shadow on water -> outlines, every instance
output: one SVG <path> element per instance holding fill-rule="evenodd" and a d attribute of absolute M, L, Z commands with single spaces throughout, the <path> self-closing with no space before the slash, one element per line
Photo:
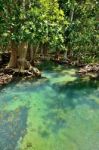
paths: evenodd
<path fill-rule="evenodd" d="M 68 65 L 62 65 L 64 64 L 60 65 L 52 61 L 47 60 L 49 61 L 46 60 L 44 61 L 39 65 L 38 66 L 39 69 L 45 71 L 43 70 L 50 71 L 63 71 L 63 68 L 68 69 L 72 68 L 72 66 Z"/>
<path fill-rule="evenodd" d="M 78 78 L 74 81 L 68 82 L 67 84 L 59 85 L 54 85 L 54 89 L 58 92 L 56 93 L 64 94 L 64 96 L 61 102 L 60 97 L 58 97 L 57 101 L 56 99 L 57 103 L 55 105 L 51 104 L 54 106 L 58 107 L 57 108 L 61 108 L 63 109 L 67 107 L 71 107 L 69 108 L 74 109 L 77 105 L 81 105 L 85 104 L 92 108 L 93 109 L 97 109 L 99 108 L 99 104 L 95 103 L 97 102 L 89 96 L 93 94 L 96 98 L 99 98 L 99 94 L 97 91 L 97 95 L 95 92 L 97 88 L 98 90 L 99 84 L 99 82 L 98 81 L 86 80 L 82 80 Z M 51 109 L 52 106 L 49 105 Z M 54 100 L 53 102 L 55 102 Z M 57 105 L 58 102 L 58 106 Z"/>
<path fill-rule="evenodd" d="M 17 145 L 18 140 L 25 135 L 27 116 L 27 108 L 20 108 L 14 111 L 8 112 L 0 112 L 0 150 L 14 150 Z"/>
<path fill-rule="evenodd" d="M 44 116 L 42 116 L 44 121 L 43 123 L 46 124 L 46 128 L 50 130 L 53 134 L 57 134 L 62 128 L 64 128 L 68 127 L 66 117 L 66 113 L 68 110 L 68 109 L 72 111 L 74 108 L 75 110 L 77 106 L 83 107 L 85 106 L 91 109 L 95 110 L 99 109 L 99 103 L 98 103 L 94 100 L 97 99 L 99 100 L 99 92 L 96 92 L 97 89 L 98 91 L 99 83 L 99 82 L 95 80 L 94 81 L 90 80 L 85 80 L 77 78 L 75 81 L 72 81 L 65 84 L 65 83 L 60 85 L 58 84 L 57 83 L 52 85 L 53 86 L 53 90 L 55 90 L 56 94 L 57 95 L 53 97 L 52 100 L 48 101 L 45 102 L 46 106 L 47 106 L 45 110 L 46 112 Z M 90 97 L 93 96 L 95 97 Z"/>

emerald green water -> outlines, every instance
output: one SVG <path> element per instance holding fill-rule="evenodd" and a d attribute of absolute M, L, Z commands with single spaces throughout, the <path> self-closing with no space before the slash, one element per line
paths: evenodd
<path fill-rule="evenodd" d="M 99 150 L 99 82 L 94 81 L 90 81 L 87 79 L 81 79 L 76 76 L 75 69 L 65 69 L 59 66 L 51 70 L 46 70 L 42 73 L 44 78 L 38 79 L 36 81 L 32 80 L 28 81 L 19 81 L 15 83 L 12 83 L 0 90 L 0 150 Z"/>

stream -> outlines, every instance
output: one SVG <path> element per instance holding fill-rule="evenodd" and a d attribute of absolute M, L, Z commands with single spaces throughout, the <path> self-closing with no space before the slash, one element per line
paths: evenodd
<path fill-rule="evenodd" d="M 99 150 L 99 81 L 94 81 L 96 80 L 91 81 L 87 79 L 80 79 L 76 74 L 76 69 L 70 68 L 66 68 L 59 66 L 48 70 L 44 70 L 42 73 L 42 78 L 34 80 L 22 80 L 15 82 L 11 83 L 0 90 L 0 150 Z"/>

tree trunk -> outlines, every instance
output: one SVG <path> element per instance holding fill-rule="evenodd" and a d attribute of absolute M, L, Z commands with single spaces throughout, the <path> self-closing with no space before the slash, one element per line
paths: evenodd
<path fill-rule="evenodd" d="M 16 68 L 17 66 L 17 49 L 18 47 L 14 41 L 11 41 L 11 55 L 9 63 L 7 67 L 12 68 Z"/>
<path fill-rule="evenodd" d="M 39 48 L 39 44 L 36 46 L 31 45 L 30 48 L 30 62 L 33 66 L 34 64 L 37 52 Z"/>
<path fill-rule="evenodd" d="M 26 42 L 21 43 L 19 44 L 18 53 L 18 58 L 17 56 L 18 60 L 17 59 L 18 63 L 18 68 L 20 72 L 23 72 L 26 66 L 26 62 L 27 60 L 26 59 L 28 47 L 28 43 Z"/>
<path fill-rule="evenodd" d="M 27 42 L 23 42 L 18 45 L 20 46 L 14 47 L 17 45 L 13 43 L 11 56 L 10 61 L 8 67 L 12 69 L 12 70 L 13 72 L 14 70 L 14 75 L 16 72 L 16 74 L 19 73 L 17 74 L 21 73 L 21 75 L 27 75 L 25 74 L 33 76 L 35 75 L 36 76 L 40 76 L 41 74 L 39 70 L 37 68 L 33 67 L 32 66 L 30 63 L 30 61 L 27 61 L 27 55 L 29 51 L 28 50 L 28 44 Z M 14 68 L 15 68 L 17 69 L 13 70 Z"/>
<path fill-rule="evenodd" d="M 64 54 L 64 59 L 66 62 L 67 58 L 67 49 Z"/>
<path fill-rule="evenodd" d="M 74 17 L 74 6 L 70 12 L 70 20 L 72 24 Z"/>

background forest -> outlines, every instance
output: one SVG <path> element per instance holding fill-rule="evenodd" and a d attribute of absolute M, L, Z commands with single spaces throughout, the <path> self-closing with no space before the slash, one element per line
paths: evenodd
<path fill-rule="evenodd" d="M 80 62 L 89 63 L 97 62 L 99 58 L 99 48 L 98 50 L 99 44 L 98 42 L 99 38 L 98 31 L 99 27 L 98 20 L 99 9 L 99 4 L 98 0 L 0 0 L 0 51 L 11 51 L 11 55 L 8 67 L 19 68 L 22 70 L 31 66 L 29 65 L 34 63 L 37 54 L 44 56 L 47 54 L 55 53 L 57 54 L 64 53 L 64 59 L 66 60 L 71 59 L 72 61 L 76 61 Z"/>

